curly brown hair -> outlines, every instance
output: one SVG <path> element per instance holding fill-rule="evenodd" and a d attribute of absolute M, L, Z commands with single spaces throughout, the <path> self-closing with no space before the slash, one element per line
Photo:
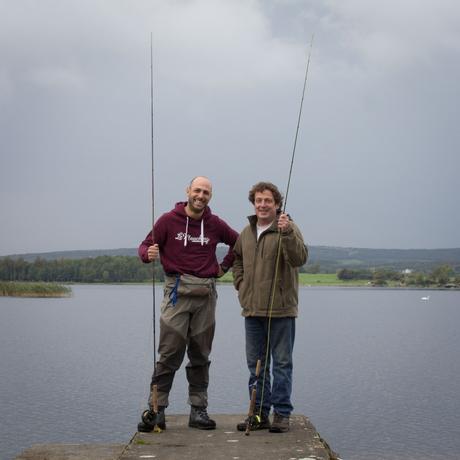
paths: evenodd
<path fill-rule="evenodd" d="M 256 192 L 263 192 L 267 190 L 271 191 L 276 204 L 279 210 L 281 209 L 283 204 L 283 197 L 279 190 L 273 183 L 269 182 L 259 182 L 253 186 L 249 192 L 249 196 L 248 197 L 249 201 L 253 204 L 255 203 L 255 196 Z"/>

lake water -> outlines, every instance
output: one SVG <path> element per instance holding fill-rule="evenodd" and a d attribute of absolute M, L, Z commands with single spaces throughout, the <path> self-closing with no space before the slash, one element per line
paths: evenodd
<path fill-rule="evenodd" d="M 299 316 L 296 335 L 293 401 L 296 413 L 307 415 L 322 435 L 344 460 L 460 459 L 460 292 L 440 291 L 319 288 L 301 288 Z M 73 297 L 66 299 L 38 299 L 0 298 L 0 459 L 10 459 L 33 443 L 127 443 L 135 431 L 140 413 L 145 407 L 152 368 L 152 288 L 147 286 L 85 286 L 73 286 Z M 210 413 L 246 413 L 248 408 L 246 387 L 247 375 L 244 353 L 243 321 L 232 286 L 219 286 L 216 338 L 211 359 Z M 182 369 L 176 376 L 168 413 L 188 413 L 185 376 Z M 157 306 L 161 300 L 161 288 L 157 287 Z M 428 295 L 429 302 L 420 298 Z"/>

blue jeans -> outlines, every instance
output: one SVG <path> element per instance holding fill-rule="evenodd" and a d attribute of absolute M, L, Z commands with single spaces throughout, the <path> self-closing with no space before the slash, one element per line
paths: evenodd
<path fill-rule="evenodd" d="M 292 357 L 295 335 L 295 318 L 291 317 L 275 318 L 271 319 L 269 346 L 269 353 L 266 353 L 266 346 L 268 326 L 268 318 L 262 317 L 245 317 L 246 345 L 246 356 L 248 368 L 250 373 L 249 384 L 249 395 L 256 380 L 256 369 L 257 359 L 261 360 L 261 369 L 257 384 L 256 406 L 262 409 L 262 413 L 268 415 L 272 405 L 275 412 L 288 418 L 293 409 L 291 402 L 293 362 Z M 270 360 L 273 361 L 272 371 L 273 383 L 271 384 Z M 264 378 L 265 361 L 266 355 L 268 363 L 265 372 L 265 383 Z M 264 381 L 263 402 L 261 407 L 262 389 Z"/>

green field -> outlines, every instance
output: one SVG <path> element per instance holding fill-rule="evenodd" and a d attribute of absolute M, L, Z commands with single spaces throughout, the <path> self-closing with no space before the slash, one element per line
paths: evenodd
<path fill-rule="evenodd" d="M 299 273 L 299 284 L 303 286 L 368 286 L 368 280 L 357 280 L 345 281 L 339 280 L 335 274 L 315 274 Z M 219 279 L 219 282 L 228 283 L 232 283 L 233 280 L 231 272 L 227 272 L 223 277 Z"/>
<path fill-rule="evenodd" d="M 303 286 L 368 286 L 369 280 L 355 280 L 345 281 L 338 279 L 336 273 L 330 274 L 315 274 L 299 273 L 299 284 Z"/>

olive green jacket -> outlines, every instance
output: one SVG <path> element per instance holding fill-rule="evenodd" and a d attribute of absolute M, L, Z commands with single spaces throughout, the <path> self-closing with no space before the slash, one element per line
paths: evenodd
<path fill-rule="evenodd" d="M 256 216 L 250 216 L 248 226 L 243 229 L 233 249 L 235 256 L 233 267 L 233 273 L 234 285 L 238 292 L 238 296 L 242 309 L 242 316 L 249 316 L 296 317 L 298 313 L 298 268 L 306 263 L 308 255 L 308 250 L 298 227 L 291 221 L 291 227 L 289 231 L 281 234 L 281 248 L 276 279 L 275 293 L 273 303 L 271 299 L 272 284 L 275 277 L 275 267 L 277 258 L 279 234 L 276 221 L 267 230 L 262 233 L 257 242 Z"/>

